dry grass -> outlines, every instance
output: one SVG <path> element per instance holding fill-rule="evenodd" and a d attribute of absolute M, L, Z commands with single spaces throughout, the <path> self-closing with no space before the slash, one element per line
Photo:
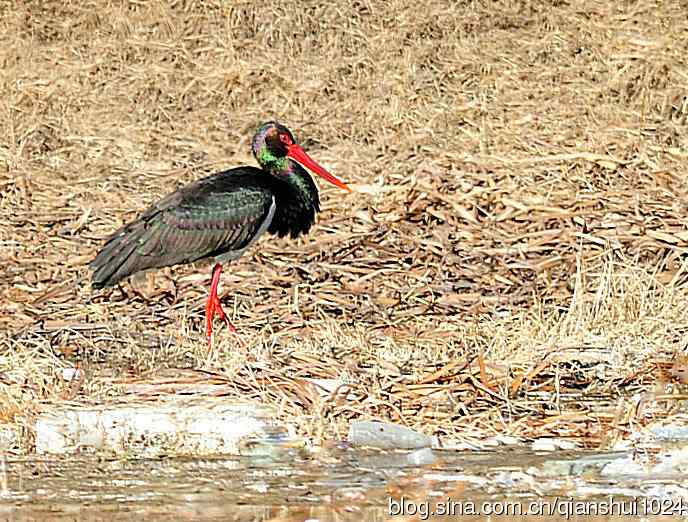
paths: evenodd
<path fill-rule="evenodd" d="M 447 437 L 476 438 L 504 432 L 523 437 L 568 436 L 591 446 L 609 445 L 635 427 L 679 410 L 684 387 L 688 288 L 685 255 L 688 247 L 687 20 L 681 2 L 474 2 L 393 0 L 389 2 L 271 4 L 224 2 L 1 3 L 0 8 L 0 213 L 0 340 L 1 344 L 0 418 L 21 423 L 47 404 L 64 401 L 151 400 L 159 393 L 213 393 L 270 400 L 315 439 L 343 434 L 349 419 L 385 418 Z M 243 351 L 225 330 L 218 336 L 217 360 L 206 362 L 201 318 L 208 268 L 186 267 L 159 271 L 108 292 L 91 292 L 86 265 L 107 234 L 176 186 L 220 168 L 253 163 L 247 143 L 258 122 L 275 118 L 288 125 L 314 157 L 357 188 L 355 196 L 323 186 L 324 209 L 312 234 L 299 241 L 266 240 L 224 272 L 221 289 L 248 350 Z M 341 379 L 350 385 L 324 401 L 304 377 Z M 87 372 L 82 388 L 70 390 L 60 379 L 60 369 L 79 360 Z"/>

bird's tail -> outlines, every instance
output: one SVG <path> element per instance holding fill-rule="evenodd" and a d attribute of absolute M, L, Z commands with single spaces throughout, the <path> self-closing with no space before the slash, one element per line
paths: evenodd
<path fill-rule="evenodd" d="M 137 251 L 137 247 L 140 247 L 147 232 L 145 223 L 141 221 L 135 221 L 120 229 L 111 236 L 93 261 L 89 265 L 94 271 L 92 278 L 92 286 L 97 289 L 114 285 L 129 275 L 145 268 L 145 259 Z"/>

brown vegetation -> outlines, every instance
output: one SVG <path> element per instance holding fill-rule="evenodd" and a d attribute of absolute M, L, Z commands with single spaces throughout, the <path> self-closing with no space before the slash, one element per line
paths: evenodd
<path fill-rule="evenodd" d="M 350 418 L 382 418 L 448 437 L 479 438 L 499 432 L 528 438 L 545 435 L 577 437 L 587 445 L 607 445 L 638 425 L 679 410 L 686 376 L 682 358 L 688 326 L 687 219 L 688 18 L 679 2 L 388 1 L 272 3 L 175 1 L 171 2 L 4 2 L 0 4 L 0 263 L 0 419 L 19 422 L 48 404 L 62 401 L 153 400 L 155 393 L 202 392 L 271 401 L 312 437 L 341 436 Z M 87 265 L 107 235 L 154 200 L 186 182 L 221 168 L 253 163 L 248 141 L 259 122 L 274 118 L 289 126 L 312 156 L 359 191 L 351 195 L 322 185 L 324 208 L 312 233 L 301 241 L 266 239 L 225 271 L 220 288 L 246 349 L 225 329 L 216 339 L 217 358 L 206 362 L 202 322 L 208 267 L 182 267 L 150 273 L 111 291 L 91 291 Z M 349 385 L 325 401 L 304 378 L 341 379 Z M 87 374 L 81 389 L 68 390 L 60 371 L 79 360 Z"/>

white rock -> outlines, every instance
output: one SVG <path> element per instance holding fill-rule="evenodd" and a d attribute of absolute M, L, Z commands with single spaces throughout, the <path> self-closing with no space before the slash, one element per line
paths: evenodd
<path fill-rule="evenodd" d="M 275 433 L 281 428 L 275 423 L 273 410 L 260 405 L 237 403 L 215 398 L 191 399 L 177 399 L 161 403 L 72 408 L 62 407 L 45 412 L 39 416 L 35 424 L 37 453 L 69 453 L 81 448 L 117 452 L 128 452 L 152 454 L 171 451 L 179 454 L 192 453 L 215 453 L 240 454 L 242 441 L 248 440 L 275 439 Z M 283 440 L 297 439 L 288 429 L 283 428 Z"/>
<path fill-rule="evenodd" d="M 550 438 L 545 437 L 534 440 L 531 446 L 533 450 L 538 451 L 548 451 L 565 450 L 569 450 L 577 448 L 577 444 L 574 442 L 562 439 Z"/>

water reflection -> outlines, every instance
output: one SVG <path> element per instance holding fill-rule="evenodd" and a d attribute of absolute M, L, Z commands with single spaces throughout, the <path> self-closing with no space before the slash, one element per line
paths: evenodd
<path fill-rule="evenodd" d="M 539 453 L 527 450 L 519 451 L 466 452 L 436 451 L 426 465 L 411 465 L 414 456 L 408 453 L 338 450 L 326 453 L 289 452 L 261 456 L 206 459 L 161 458 L 137 459 L 78 457 L 63 459 L 9 459 L 6 465 L 6 489 L 0 502 L 0 520 L 14 521 L 35 520 L 88 520 L 138 521 L 193 520 L 294 522 L 301 521 L 351 521 L 486 520 L 584 520 L 588 522 L 629 519 L 619 513 L 641 513 L 641 508 L 629 512 L 633 498 L 646 499 L 647 477 L 610 477 L 599 474 L 600 468 L 620 456 L 614 453 Z M 684 482 L 683 476 L 663 477 L 666 492 Z M 687 519 L 688 510 L 671 515 L 650 517 L 654 521 Z M 659 481 L 652 483 L 656 491 Z"/>

